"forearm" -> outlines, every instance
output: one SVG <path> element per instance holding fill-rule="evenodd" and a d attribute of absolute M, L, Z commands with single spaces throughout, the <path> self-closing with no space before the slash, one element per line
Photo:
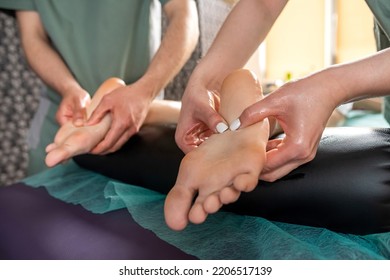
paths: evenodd
<path fill-rule="evenodd" d="M 168 19 L 168 24 L 167 29 L 160 46 L 156 54 L 153 58 L 146 72 L 138 82 L 143 83 L 146 85 L 153 85 L 150 98 L 153 99 L 177 74 L 191 55 L 197 44 L 199 36 L 199 31 L 198 18 L 196 6 L 194 1 L 172 0 L 163 7 Z"/>
<path fill-rule="evenodd" d="M 43 81 L 47 85 L 52 88 L 57 92 L 62 95 L 66 94 L 66 92 L 70 92 L 74 89 L 81 88 L 71 73 L 58 53 L 54 50 L 46 33 L 40 21 L 38 13 L 31 11 L 21 11 L 16 13 L 20 30 L 22 44 L 27 60 L 31 67 Z"/>
<path fill-rule="evenodd" d="M 215 40 L 205 56 L 201 61 L 194 73 L 197 78 L 201 80 L 206 79 L 208 88 L 218 89 L 226 76 L 233 71 L 243 67 L 254 52 L 265 38 L 277 18 L 286 4 L 287 0 L 242 0 L 238 2 L 229 15 L 218 33 Z"/>
<path fill-rule="evenodd" d="M 337 106 L 344 103 L 367 98 L 389 95 L 390 93 L 390 85 L 388 81 L 390 80 L 390 49 L 386 49 L 371 56 L 351 63 L 336 65 L 319 73 L 323 76 L 322 81 L 327 84 L 332 83 L 336 88 L 330 93 Z"/>

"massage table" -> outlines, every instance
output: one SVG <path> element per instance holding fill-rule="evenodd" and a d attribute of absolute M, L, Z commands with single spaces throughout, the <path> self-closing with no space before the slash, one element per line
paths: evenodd
<path fill-rule="evenodd" d="M 259 185 L 253 193 L 243 193 L 238 201 L 209 216 L 206 222 L 200 225 L 190 225 L 181 232 L 172 231 L 166 226 L 163 215 L 163 206 L 166 193 L 174 183 L 180 161 L 183 155 L 174 142 L 174 126 L 146 126 L 119 151 L 106 156 L 84 155 L 75 157 L 73 161 L 28 178 L 17 184 L 0 189 L 0 253 L 2 259 L 390 259 L 390 130 L 366 128 L 333 128 L 325 131 L 316 157 L 313 161 L 298 168 L 285 177 L 273 183 L 259 181 Z"/>
<path fill-rule="evenodd" d="M 23 183 L 17 183 L 11 186 L 0 189 L 0 222 L 1 226 L 0 251 L 0 259 L 14 260 L 19 259 L 32 260 L 36 259 L 43 260 L 49 259 L 72 260 L 88 259 L 92 260 L 107 259 L 111 260 L 134 259 L 194 259 L 194 257 L 160 239 L 152 232 L 143 228 L 135 222 L 126 210 L 122 209 L 103 214 L 97 215 L 85 209 L 81 206 L 67 203 L 50 196 L 44 188 L 33 188 Z"/>

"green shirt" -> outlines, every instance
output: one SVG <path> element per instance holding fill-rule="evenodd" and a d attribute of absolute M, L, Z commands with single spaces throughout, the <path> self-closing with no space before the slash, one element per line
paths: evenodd
<path fill-rule="evenodd" d="M 161 35 L 161 11 L 158 0 L 18 0 L 0 0 L 0 7 L 12 9 L 34 10 L 39 13 L 44 26 L 54 46 L 60 54 L 67 65 L 82 87 L 92 94 L 103 81 L 109 77 L 115 76 L 121 78 L 127 83 L 133 82 L 142 76 L 159 44 Z M 159 0 L 163 5 L 170 0 Z"/>
<path fill-rule="evenodd" d="M 390 0 L 365 0 L 373 13 L 375 17 L 375 36 L 377 44 L 377 49 L 382 50 L 390 47 Z M 384 116 L 390 124 L 390 96 L 386 96 L 384 99 Z"/>
<path fill-rule="evenodd" d="M 121 78 L 128 84 L 134 82 L 144 74 L 152 57 L 159 45 L 161 37 L 161 6 L 170 0 L 30 0 L 0 0 L 0 8 L 19 10 L 33 10 L 38 12 L 42 22 L 53 45 L 81 86 L 91 94 L 95 92 L 98 86 L 106 79 L 113 76 Z M 31 123 L 28 137 L 29 151 L 29 158 L 28 175 L 32 175 L 45 169 L 45 147 L 52 142 L 59 127 L 55 117 L 61 97 L 49 87 L 42 95 L 39 107 Z"/>

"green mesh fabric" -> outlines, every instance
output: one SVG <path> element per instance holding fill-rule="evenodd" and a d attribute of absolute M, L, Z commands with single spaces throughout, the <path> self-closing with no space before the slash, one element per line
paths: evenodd
<path fill-rule="evenodd" d="M 164 195 L 139 187 L 122 183 L 83 169 L 71 161 L 65 165 L 61 165 L 29 178 L 25 179 L 25 183 L 33 187 L 44 187 L 52 196 L 69 203 L 79 204 L 89 211 L 96 213 L 103 213 L 127 207 L 130 215 L 143 227 L 154 232 L 160 238 L 190 254 L 202 259 L 265 259 L 269 260 L 280 259 L 390 259 L 390 233 L 375 234 L 362 236 L 336 233 L 323 228 L 317 228 L 269 221 L 258 217 L 242 216 L 224 212 L 220 212 L 210 216 L 204 224 L 198 225 L 189 225 L 183 232 L 176 232 L 171 230 L 166 226 L 163 215 Z"/>
<path fill-rule="evenodd" d="M 387 122 L 385 117 L 383 113 L 377 113 L 369 112 L 361 110 L 353 110 L 348 113 L 347 118 L 343 124 L 343 126 L 362 127 L 390 127 L 389 122 Z"/>

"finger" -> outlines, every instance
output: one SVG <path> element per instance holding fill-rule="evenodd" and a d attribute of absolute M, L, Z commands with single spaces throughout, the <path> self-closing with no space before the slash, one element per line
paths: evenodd
<path fill-rule="evenodd" d="M 276 117 L 276 111 L 274 111 L 273 107 L 271 102 L 267 102 L 267 98 L 265 96 L 265 98 L 257 102 L 250 106 L 245 109 L 237 120 L 233 121 L 231 125 L 230 125 L 232 130 L 235 130 L 239 128 L 243 128 L 249 126 L 253 124 L 261 121 L 268 117 Z"/>
<path fill-rule="evenodd" d="M 279 139 L 272 139 L 268 141 L 266 147 L 266 151 L 268 151 L 274 149 L 281 144 L 283 140 L 282 138 L 277 138 Z"/>
<path fill-rule="evenodd" d="M 175 134 L 175 140 L 180 149 L 185 153 L 189 152 L 200 145 L 204 140 L 205 139 L 200 138 L 200 136 L 203 132 L 204 128 L 202 130 L 201 126 L 205 127 L 200 123 L 198 123 L 191 128 L 187 131 L 183 133 L 180 128 L 178 128 Z"/>
<path fill-rule="evenodd" d="M 83 126 L 84 124 L 87 119 L 87 112 L 86 107 L 82 107 L 77 110 L 74 111 L 73 122 L 73 124 L 77 127 Z"/>
<path fill-rule="evenodd" d="M 133 133 L 131 134 L 126 131 L 113 146 L 113 147 L 108 150 L 108 153 L 112 153 L 117 151 L 118 150 L 128 141 L 130 137 L 131 137 L 136 133 Z"/>
<path fill-rule="evenodd" d="M 176 130 L 175 135 L 175 141 L 178 147 L 186 154 L 198 146 L 194 143 L 194 141 L 188 141 L 188 139 L 186 139 L 186 134 L 184 134 L 179 131 L 179 126 Z"/>
<path fill-rule="evenodd" d="M 56 115 L 56 119 L 60 126 L 64 125 L 66 122 L 71 121 L 71 117 L 69 117 L 69 116 L 62 113 L 63 112 L 58 111 Z"/>
<path fill-rule="evenodd" d="M 96 154 L 104 154 L 109 152 L 109 151 L 125 132 L 125 126 L 119 124 L 117 121 L 113 120 L 111 129 L 109 130 L 103 140 L 95 147 L 91 150 L 91 153 Z"/>
<path fill-rule="evenodd" d="M 86 125 L 88 126 L 95 125 L 101 121 L 104 117 L 106 114 L 110 113 L 110 109 L 105 107 L 103 103 L 102 103 L 97 106 L 97 107 L 92 113 L 91 115 L 87 121 Z"/>
<path fill-rule="evenodd" d="M 292 171 L 301 165 L 301 163 L 293 162 L 289 163 L 286 163 L 278 168 L 272 169 L 269 170 L 261 173 L 259 178 L 264 181 L 271 182 L 273 182 L 287 175 Z"/>
<path fill-rule="evenodd" d="M 216 112 L 213 108 L 209 107 L 209 109 L 204 112 L 203 112 L 198 116 L 200 121 L 204 123 L 210 130 L 214 131 L 214 133 L 221 133 L 225 132 L 228 128 L 228 124 L 227 123 L 221 115 Z"/>
<path fill-rule="evenodd" d="M 212 135 L 215 134 L 214 132 L 208 129 L 205 131 L 203 131 L 199 133 L 199 138 L 201 141 L 202 142 L 203 142 Z M 221 133 L 223 133 L 222 131 Z"/>
<path fill-rule="evenodd" d="M 266 153 L 267 159 L 265 165 L 261 174 L 260 175 L 260 179 L 267 181 L 272 182 L 286 175 L 301 165 L 311 160 L 315 156 L 315 152 L 308 153 L 304 156 L 296 156 L 298 155 L 297 151 L 298 147 L 282 143 L 277 147 L 269 151 Z"/>
<path fill-rule="evenodd" d="M 107 154 L 114 144 L 118 139 L 118 137 L 114 131 L 113 133 L 111 128 L 103 140 L 94 147 L 91 151 L 92 154 L 97 154 L 102 155 Z"/>
<path fill-rule="evenodd" d="M 185 144 L 181 143 L 180 145 L 178 144 L 177 144 L 182 151 L 186 154 L 188 153 L 199 146 L 200 145 L 198 145 L 191 143 Z"/>
<path fill-rule="evenodd" d="M 207 128 L 215 133 L 222 133 L 228 129 L 227 121 L 218 113 L 220 105 L 220 99 L 219 95 L 217 91 L 207 91 L 208 98 L 207 100 L 208 104 L 205 106 L 198 106 L 195 112 L 195 117 L 203 123 Z"/>

